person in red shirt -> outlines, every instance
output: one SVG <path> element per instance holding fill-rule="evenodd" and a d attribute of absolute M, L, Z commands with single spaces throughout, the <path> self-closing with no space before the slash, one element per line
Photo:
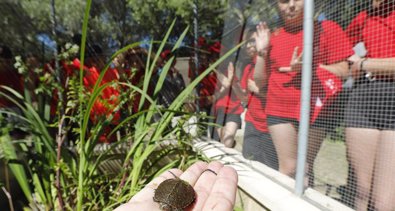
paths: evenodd
<path fill-rule="evenodd" d="M 282 27 L 271 33 L 266 23 L 260 23 L 257 27 L 257 31 L 256 46 L 258 54 L 257 61 L 255 67 L 254 78 L 259 87 L 264 87 L 268 82 L 268 88 L 266 106 L 266 111 L 268 127 L 274 143 L 278 157 L 279 163 L 279 171 L 291 177 L 295 176 L 297 157 L 297 138 L 300 110 L 301 80 L 301 75 L 303 44 L 303 20 L 304 0 L 290 0 L 288 1 L 276 0 L 278 10 L 284 23 Z M 346 60 L 352 53 L 348 38 L 342 30 L 336 23 L 329 21 L 324 21 L 320 23 L 315 23 L 317 30 L 315 34 L 317 39 L 315 54 L 313 74 L 313 85 L 317 82 L 320 76 L 331 76 L 332 72 L 340 76 L 342 73 L 347 71 L 348 65 Z M 312 167 L 315 159 L 325 135 L 325 118 L 319 116 L 311 122 L 307 160 L 307 167 L 306 171 L 310 173 L 308 180 L 311 186 L 314 184 Z M 311 99 L 314 104 L 313 110 L 317 107 L 322 107 L 322 101 L 319 97 Z M 329 82 L 341 81 L 335 75 Z M 312 89 L 312 96 L 316 90 Z"/>
<path fill-rule="evenodd" d="M 0 45 L 0 75 L 1 73 L 0 80 L 0 85 L 9 87 L 13 89 L 19 93 L 23 95 L 23 81 L 22 77 L 18 72 L 13 66 L 13 56 L 12 52 L 8 46 L 4 45 Z M 17 107 L 13 103 L 2 96 L 0 96 L 0 108 L 9 108 L 13 107 L 15 108 Z M 3 88 L 2 91 L 4 91 Z"/>
<path fill-rule="evenodd" d="M 250 63 L 245 66 L 240 83 L 241 92 L 243 93 L 244 97 L 240 97 L 246 105 L 247 110 L 245 116 L 245 122 L 246 122 L 244 134 L 243 147 L 242 152 L 244 157 L 258 161 L 274 169 L 278 170 L 278 160 L 274 145 L 270 134 L 267 125 L 265 106 L 266 102 L 266 86 L 261 88 L 256 85 L 254 77 L 255 67 L 257 58 L 257 54 L 255 38 L 257 35 L 255 30 L 250 30 L 247 34 L 246 50 L 247 54 L 250 58 Z"/>
<path fill-rule="evenodd" d="M 257 53 L 255 46 L 255 38 L 256 34 L 255 30 L 249 30 L 246 35 L 247 39 L 244 50 L 247 56 L 244 62 L 248 61 L 243 70 L 240 82 L 234 75 L 234 68 L 232 64 L 229 65 L 228 72 L 228 78 L 234 76 L 230 83 L 232 84 L 232 90 L 237 100 L 238 105 L 241 107 L 241 101 L 247 109 L 245 115 L 245 122 L 246 122 L 243 142 L 242 153 L 245 158 L 258 161 L 274 169 L 278 170 L 278 162 L 276 152 L 270 135 L 267 128 L 265 108 L 266 94 L 266 87 L 260 89 L 256 84 L 253 76 Z"/>
<path fill-rule="evenodd" d="M 230 63 L 225 73 L 220 70 L 216 70 L 215 72 L 217 76 L 217 85 L 213 101 L 215 102 L 213 108 L 213 114 L 215 117 L 215 123 L 220 127 L 216 127 L 213 135 L 213 139 L 218 140 L 222 143 L 227 147 L 231 148 L 235 147 L 236 143 L 234 139 L 236 134 L 237 130 L 241 128 L 241 114 L 243 113 L 244 109 L 241 104 L 240 100 L 236 95 L 231 85 L 235 77 L 233 64 Z M 216 42 L 208 48 L 213 56 L 211 59 L 213 63 L 215 62 L 221 50 L 221 46 L 220 42 Z"/>
<path fill-rule="evenodd" d="M 227 147 L 232 148 L 234 147 L 236 143 L 234 139 L 237 129 L 241 129 L 241 117 L 240 117 L 244 110 L 241 104 L 240 100 L 235 94 L 231 86 L 232 82 L 234 78 L 234 68 L 232 64 L 230 64 L 227 71 L 226 75 L 217 70 L 218 85 L 217 90 L 214 96 L 215 101 L 213 109 L 216 120 L 216 124 L 219 125 L 214 133 L 213 139 L 218 140 L 222 143 Z"/>
<path fill-rule="evenodd" d="M 14 60 L 13 55 L 11 50 L 8 46 L 4 45 L 0 45 L 0 86 L 5 86 L 10 88 L 17 92 L 23 96 L 24 85 L 22 75 L 20 75 L 13 65 Z M 4 96 L 0 95 L 0 125 L 3 127 L 7 126 L 5 124 L 13 126 L 12 130 L 10 132 L 11 136 L 18 139 L 26 135 L 23 131 L 17 127 L 23 122 L 18 118 L 10 114 L 3 113 L 3 111 L 12 112 L 18 114 L 22 112 L 20 108 L 15 104 Z M 0 88 L 0 92 L 2 92 L 14 98 L 15 99 L 14 95 L 3 88 Z"/>
<path fill-rule="evenodd" d="M 372 0 L 371 7 L 367 10 L 360 12 L 352 21 L 346 30 L 354 47 L 355 55 L 349 58 L 354 72 L 360 73 L 360 77 L 356 78 L 346 110 L 346 138 L 348 158 L 355 175 L 357 190 L 355 205 L 356 210 L 367 210 L 370 201 L 376 210 L 395 210 L 395 204 L 395 130 L 395 16 L 395 2 L 391 0 Z"/>

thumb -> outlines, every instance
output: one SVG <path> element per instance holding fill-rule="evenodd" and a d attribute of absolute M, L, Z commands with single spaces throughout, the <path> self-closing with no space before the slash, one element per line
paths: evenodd
<path fill-rule="evenodd" d="M 279 72 L 291 72 L 292 70 L 292 68 L 290 67 L 281 67 L 277 70 L 279 70 Z"/>

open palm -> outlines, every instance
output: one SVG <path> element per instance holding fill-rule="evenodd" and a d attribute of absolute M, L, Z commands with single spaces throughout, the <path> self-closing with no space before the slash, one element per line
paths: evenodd
<path fill-rule="evenodd" d="M 178 169 L 169 170 L 153 180 L 143 189 L 134 196 L 129 202 L 118 207 L 115 211 L 120 211 L 139 210 L 160 211 L 159 204 L 153 201 L 153 197 L 156 189 L 160 183 L 167 179 L 174 178 L 174 175 L 187 182 L 193 187 L 196 193 L 195 201 L 185 210 L 194 211 L 208 211 L 212 210 L 219 211 L 229 211 L 233 210 L 236 196 L 237 184 L 237 179 L 238 177 L 236 172 L 233 168 L 225 166 L 217 161 L 215 161 L 210 163 L 200 162 L 195 163 L 184 172 Z"/>

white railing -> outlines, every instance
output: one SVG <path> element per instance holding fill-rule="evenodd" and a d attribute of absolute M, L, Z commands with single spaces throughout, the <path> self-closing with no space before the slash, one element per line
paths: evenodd
<path fill-rule="evenodd" d="M 324 195 L 318 191 L 308 188 L 300 198 L 294 194 L 295 182 L 294 180 L 258 162 L 245 159 L 240 152 L 234 149 L 227 148 L 222 144 L 216 141 L 201 139 L 195 141 L 194 146 L 203 152 L 207 157 L 218 160 L 236 169 L 239 176 L 238 188 L 247 194 L 248 199 L 256 202 L 261 205 L 261 210 L 269 209 L 274 211 L 281 210 L 287 211 L 292 210 L 316 211 L 319 210 L 334 210 L 351 211 L 352 209 L 333 199 Z M 255 208 L 251 209 L 244 207 L 244 211 L 257 211 L 256 205 Z"/>

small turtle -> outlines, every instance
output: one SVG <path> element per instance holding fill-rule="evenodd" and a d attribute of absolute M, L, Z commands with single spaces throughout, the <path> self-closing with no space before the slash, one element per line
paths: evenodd
<path fill-rule="evenodd" d="M 155 191 L 154 197 L 153 198 L 154 202 L 158 202 L 161 210 L 166 211 L 182 211 L 194 202 L 196 194 L 192 186 L 187 182 L 177 177 L 173 174 L 175 178 L 166 180 L 160 183 L 158 187 Z"/>

